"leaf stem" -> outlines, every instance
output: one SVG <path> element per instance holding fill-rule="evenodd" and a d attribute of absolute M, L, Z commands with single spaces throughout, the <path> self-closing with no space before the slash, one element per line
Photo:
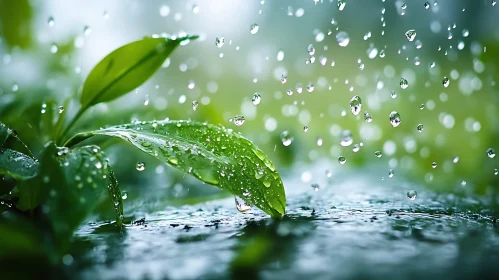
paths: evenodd
<path fill-rule="evenodd" d="M 70 130 L 71 128 L 76 122 L 83 114 L 88 108 L 88 104 L 87 106 L 81 107 L 76 114 L 72 119 L 68 125 L 62 133 L 58 138 L 58 144 L 60 144 L 66 135 Z"/>

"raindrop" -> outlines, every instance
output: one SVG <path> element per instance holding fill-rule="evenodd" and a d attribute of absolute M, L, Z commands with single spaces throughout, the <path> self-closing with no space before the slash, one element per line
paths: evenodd
<path fill-rule="evenodd" d="M 309 55 L 311 55 L 311 56 L 315 54 L 315 49 L 312 44 L 310 44 L 307 49 Z"/>
<path fill-rule="evenodd" d="M 351 98 L 349 105 L 350 104 L 351 111 L 353 115 L 357 115 L 360 113 L 362 105 L 361 102 L 361 98 L 357 95 Z"/>
<path fill-rule="evenodd" d="M 304 126 L 303 129 L 304 132 L 307 132 L 309 128 L 307 127 L 309 126 Z"/>
<path fill-rule="evenodd" d="M 325 171 L 326 177 L 331 178 L 332 176 L 332 171 L 328 169 L 328 170 Z"/>
<path fill-rule="evenodd" d="M 53 17 L 51 15 L 48 19 L 48 21 L 47 21 L 49 26 L 52 27 L 55 25 L 55 21 Z"/>
<path fill-rule="evenodd" d="M 215 43 L 218 48 L 220 48 L 224 45 L 225 41 L 224 37 L 216 37 Z"/>
<path fill-rule="evenodd" d="M 403 89 L 407 89 L 409 84 L 408 85 L 408 81 L 406 79 L 402 78 L 400 80 L 400 87 Z"/>
<path fill-rule="evenodd" d="M 282 84 L 285 84 L 287 81 L 287 77 L 286 73 L 282 73 L 281 78 L 282 79 L 280 79 Z"/>
<path fill-rule="evenodd" d="M 457 156 L 456 155 L 453 159 L 453 163 L 455 164 L 459 161 L 459 157 Z"/>
<path fill-rule="evenodd" d="M 424 110 L 425 106 L 424 104 L 421 104 L 419 107 L 420 110 Z"/>
<path fill-rule="evenodd" d="M 450 82 L 449 78 L 445 76 L 442 81 L 442 83 L 444 87 L 448 87 Z"/>
<path fill-rule="evenodd" d="M 350 39 L 348 33 L 344 31 L 339 31 L 341 32 L 337 33 L 336 37 L 337 43 L 338 41 L 339 46 L 344 47 L 346 47 L 349 43 Z"/>
<path fill-rule="evenodd" d="M 141 161 L 137 162 L 136 166 L 136 170 L 141 171 L 145 170 L 145 163 Z"/>
<path fill-rule="evenodd" d="M 189 88 L 187 89 L 194 89 L 195 85 L 195 82 L 193 80 L 189 80 L 188 83 L 187 87 Z"/>
<path fill-rule="evenodd" d="M 245 121 L 245 117 L 241 115 L 236 115 L 233 119 L 234 124 L 238 126 L 239 126 L 243 125 Z"/>
<path fill-rule="evenodd" d="M 404 3 L 401 5 L 401 9 L 404 10 L 407 8 L 407 4 L 405 3 Z"/>
<path fill-rule="evenodd" d="M 122 195 L 122 199 L 125 200 L 126 200 L 128 196 L 127 192 L 123 192 Z"/>
<path fill-rule="evenodd" d="M 250 27 L 250 33 L 252 34 L 256 34 L 258 32 L 259 28 L 259 26 L 255 23 L 256 24 L 252 24 Z"/>
<path fill-rule="evenodd" d="M 260 104 L 261 100 L 261 95 L 258 93 L 254 93 L 252 97 L 252 102 L 255 106 L 256 105 Z"/>
<path fill-rule="evenodd" d="M 364 115 L 364 120 L 369 123 L 372 122 L 372 118 L 370 114 L 367 112 L 365 112 Z"/>
<path fill-rule="evenodd" d="M 243 213 L 248 211 L 251 210 L 251 205 L 245 203 L 245 201 L 241 198 L 237 196 L 234 196 L 235 200 L 236 207 L 238 211 Z"/>
<path fill-rule="evenodd" d="M 411 190 L 407 192 L 407 196 L 409 200 L 415 200 L 417 196 L 417 192 L 415 190 Z"/>
<path fill-rule="evenodd" d="M 54 43 L 53 43 L 50 48 L 51 53 L 52 53 L 54 54 L 58 52 L 58 46 Z"/>
<path fill-rule="evenodd" d="M 406 30 L 405 35 L 408 41 L 412 42 L 415 39 L 416 35 L 416 31 L 413 29 L 407 31 Z"/>
<path fill-rule="evenodd" d="M 423 124 L 418 124 L 417 127 L 417 131 L 421 133 L 423 130 Z"/>
<path fill-rule="evenodd" d="M 283 61 L 284 57 L 284 53 L 281 49 L 277 54 L 277 60 L 279 61 Z"/>
<path fill-rule="evenodd" d="M 315 190 L 313 191 L 318 191 L 320 187 L 319 184 L 312 184 L 311 187 Z"/>
<path fill-rule="evenodd" d="M 356 153 L 357 152 L 360 150 L 360 145 L 358 144 L 354 144 L 352 148 L 352 151 Z"/>
<path fill-rule="evenodd" d="M 303 88 L 301 84 L 302 83 L 298 83 L 296 86 L 296 90 L 298 94 L 301 94 L 303 90 Z"/>
<path fill-rule="evenodd" d="M 344 0 L 338 0 L 337 5 L 339 11 L 343 11 L 345 7 L 346 3 Z"/>
<path fill-rule="evenodd" d="M 382 156 L 382 152 L 380 151 L 375 151 L 375 153 L 374 153 L 377 158 L 381 158 Z"/>
<path fill-rule="evenodd" d="M 317 137 L 316 141 L 317 145 L 317 146 L 321 147 L 323 144 L 323 139 L 321 137 Z"/>
<path fill-rule="evenodd" d="M 309 92 L 313 92 L 314 90 L 314 85 L 310 82 L 307 86 L 307 91 Z"/>
<path fill-rule="evenodd" d="M 59 106 L 58 109 L 59 114 L 63 113 L 64 111 L 64 107 L 63 106 Z"/>
<path fill-rule="evenodd" d="M 286 92 L 287 95 L 290 96 L 293 94 L 293 90 L 291 89 L 287 89 Z"/>
<path fill-rule="evenodd" d="M 353 142 L 353 139 L 352 134 L 350 130 L 342 130 L 340 134 L 340 145 L 344 147 L 350 146 Z"/>
<path fill-rule="evenodd" d="M 425 2 L 424 5 L 424 7 L 425 9 L 429 9 L 430 7 L 430 3 L 429 2 Z"/>
<path fill-rule="evenodd" d="M 497 175 L 499 174 L 499 170 L 498 169 L 494 169 L 494 175 L 498 176 Z"/>
<path fill-rule="evenodd" d="M 388 175 L 389 178 L 393 178 L 394 174 L 394 170 L 392 169 L 390 169 Z"/>
<path fill-rule="evenodd" d="M 281 135 L 280 137 L 282 142 L 284 146 L 289 146 L 293 142 L 293 138 L 288 131 L 284 131 Z"/>
<path fill-rule="evenodd" d="M 192 103 L 192 108 L 195 112 L 196 111 L 199 105 L 198 101 L 194 100 Z"/>
<path fill-rule="evenodd" d="M 469 35 L 469 30 L 467 29 L 463 29 L 462 32 L 462 36 L 464 37 L 468 37 Z"/>
<path fill-rule="evenodd" d="M 84 31 L 84 35 L 89 35 L 91 32 L 91 28 L 88 26 L 84 26 L 83 33 Z"/>
<path fill-rule="evenodd" d="M 431 165 L 434 170 L 437 166 L 437 163 L 436 162 L 432 162 L 432 165 Z"/>
<path fill-rule="evenodd" d="M 391 91 L 391 98 L 393 99 L 397 97 L 397 92 L 395 91 Z"/>
<path fill-rule="evenodd" d="M 346 162 L 346 158 L 343 156 L 339 156 L 338 158 L 338 162 L 341 164 L 345 164 Z"/>
<path fill-rule="evenodd" d="M 487 156 L 492 159 L 493 158 L 494 158 L 496 154 L 495 153 L 494 149 L 493 148 L 489 148 L 488 150 L 487 148 Z"/>
<path fill-rule="evenodd" d="M 389 116 L 390 124 L 391 122 L 392 127 L 398 127 L 401 121 L 400 114 L 398 112 L 394 111 L 392 111 Z"/>

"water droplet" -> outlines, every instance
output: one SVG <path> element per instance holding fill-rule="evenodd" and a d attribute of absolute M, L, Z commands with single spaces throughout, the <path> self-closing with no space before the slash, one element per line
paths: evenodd
<path fill-rule="evenodd" d="M 382 156 L 382 152 L 380 151 L 375 151 L 375 153 L 374 153 L 377 158 L 381 158 Z"/>
<path fill-rule="evenodd" d="M 401 5 L 401 9 L 404 10 L 407 8 L 407 4 L 405 3 L 404 3 Z"/>
<path fill-rule="evenodd" d="M 325 171 L 326 177 L 331 178 L 332 176 L 332 171 L 328 169 Z"/>
<path fill-rule="evenodd" d="M 309 92 L 313 92 L 315 87 L 314 87 L 313 83 L 309 82 L 311 83 L 308 83 L 307 87 L 307 91 Z"/>
<path fill-rule="evenodd" d="M 459 157 L 457 156 L 456 155 L 453 159 L 453 162 L 454 164 L 458 162 L 459 161 Z"/>
<path fill-rule="evenodd" d="M 216 37 L 215 43 L 218 48 L 220 48 L 224 45 L 225 41 L 224 37 Z"/>
<path fill-rule="evenodd" d="M 235 196 L 235 201 L 236 207 L 238 211 L 244 213 L 242 212 L 246 212 L 250 210 L 251 210 L 251 205 L 247 204 L 246 203 L 243 199 L 237 196 Z"/>
<path fill-rule="evenodd" d="M 364 115 L 364 120 L 369 123 L 372 122 L 372 118 L 370 114 L 367 112 L 365 112 Z"/>
<path fill-rule="evenodd" d="M 499 174 L 499 170 L 498 169 L 494 169 L 494 175 L 498 176 L 497 175 Z"/>
<path fill-rule="evenodd" d="M 261 100 L 261 95 L 258 93 L 254 93 L 252 97 L 252 102 L 255 106 L 256 105 L 260 104 Z"/>
<path fill-rule="evenodd" d="M 284 57 L 284 52 L 281 50 L 279 50 L 277 54 L 277 60 L 279 61 L 283 61 Z"/>
<path fill-rule="evenodd" d="M 445 76 L 442 81 L 442 83 L 444 87 L 448 87 L 450 82 L 448 77 Z"/>
<path fill-rule="evenodd" d="M 431 165 L 434 170 L 437 166 L 437 163 L 436 162 L 432 162 L 432 165 Z"/>
<path fill-rule="evenodd" d="M 282 73 L 281 78 L 281 83 L 284 84 L 287 82 L 287 77 L 286 73 Z"/>
<path fill-rule="evenodd" d="M 48 19 L 48 21 L 47 21 L 49 26 L 51 27 L 55 25 L 55 21 L 53 17 L 51 15 Z"/>
<path fill-rule="evenodd" d="M 303 90 L 301 83 L 298 83 L 296 86 L 296 90 L 298 94 L 301 94 Z"/>
<path fill-rule="evenodd" d="M 109 18 L 109 14 L 107 10 L 106 9 L 103 13 L 103 15 L 104 19 L 108 19 Z"/>
<path fill-rule="evenodd" d="M 160 11 L 159 11 L 161 16 L 164 17 L 168 16 L 170 14 L 170 10 L 169 6 L 165 5 L 164 5 L 160 7 Z"/>
<path fill-rule="evenodd" d="M 462 32 L 462 36 L 464 37 L 468 37 L 469 35 L 469 30 L 467 29 L 463 29 Z"/>
<path fill-rule="evenodd" d="M 122 199 L 125 200 L 126 200 L 128 196 L 127 192 L 123 191 L 125 192 L 122 192 Z"/>
<path fill-rule="evenodd" d="M 407 31 L 406 30 L 405 35 L 407 39 L 408 40 L 412 42 L 415 39 L 416 35 L 416 31 L 413 29 Z"/>
<path fill-rule="evenodd" d="M 488 148 L 486 152 L 487 152 L 487 156 L 490 158 L 494 158 L 496 154 L 495 153 L 494 149 L 492 148 Z"/>
<path fill-rule="evenodd" d="M 91 32 L 91 28 L 88 26 L 84 26 L 83 33 L 84 31 L 84 35 L 89 35 Z"/>
<path fill-rule="evenodd" d="M 337 33 L 336 37 L 337 43 L 340 45 L 338 46 L 344 47 L 348 46 L 350 40 L 349 35 L 348 33 L 344 31 L 341 31 Z"/>
<path fill-rule="evenodd" d="M 346 3 L 345 0 L 338 0 L 337 5 L 339 11 L 343 11 L 345 7 Z"/>
<path fill-rule="evenodd" d="M 315 54 L 315 49 L 312 44 L 310 44 L 307 49 L 309 55 L 311 55 L 311 56 Z"/>
<path fill-rule="evenodd" d="M 259 28 L 259 26 L 255 23 L 256 24 L 252 24 L 250 27 L 250 33 L 252 34 L 256 34 L 258 32 Z"/>
<path fill-rule="evenodd" d="M 286 92 L 287 95 L 290 96 L 293 94 L 293 90 L 291 89 L 287 89 Z"/>
<path fill-rule="evenodd" d="M 236 115 L 233 119 L 234 124 L 238 126 L 239 126 L 243 125 L 245 121 L 245 117 L 241 115 Z"/>
<path fill-rule="evenodd" d="M 400 81 L 400 87 L 403 89 L 407 89 L 409 85 L 407 80 L 405 78 L 401 78 Z"/>
<path fill-rule="evenodd" d="M 64 107 L 63 106 L 59 106 L 58 109 L 59 114 L 63 113 L 64 111 Z"/>
<path fill-rule="evenodd" d="M 137 161 L 136 168 L 138 171 L 142 171 L 145 170 L 145 163 L 141 161 L 139 161 L 138 163 Z"/>
<path fill-rule="evenodd" d="M 350 130 L 342 130 L 340 134 L 340 145 L 344 147 L 350 146 L 353 142 L 352 134 Z"/>
<path fill-rule="evenodd" d="M 194 100 L 192 103 L 192 108 L 195 112 L 197 110 L 198 106 L 199 106 L 198 101 Z"/>
<path fill-rule="evenodd" d="M 423 124 L 418 124 L 417 127 L 417 131 L 421 133 L 423 130 Z"/>
<path fill-rule="evenodd" d="M 411 190 L 407 192 L 407 196 L 409 200 L 415 200 L 417 196 L 417 192 L 415 190 Z"/>
<path fill-rule="evenodd" d="M 303 129 L 304 132 L 307 132 L 308 130 L 308 126 L 304 126 Z"/>
<path fill-rule="evenodd" d="M 362 105 L 361 102 L 361 98 L 357 95 L 351 98 L 349 105 L 350 104 L 351 111 L 353 115 L 357 115 L 360 113 Z"/>
<path fill-rule="evenodd" d="M 194 14 L 198 14 L 199 12 L 199 6 L 195 4 L 193 4 L 192 7 L 192 11 Z"/>
<path fill-rule="evenodd" d="M 388 175 L 389 178 L 393 178 L 394 174 L 394 170 L 392 169 L 390 169 Z"/>
<path fill-rule="evenodd" d="M 320 187 L 319 184 L 312 184 L 311 187 L 315 190 L 313 191 L 318 191 Z"/>
<path fill-rule="evenodd" d="M 397 97 L 397 92 L 395 91 L 391 91 L 391 98 L 394 99 Z"/>
<path fill-rule="evenodd" d="M 390 124 L 391 122 L 392 127 L 398 127 L 401 121 L 400 114 L 398 112 L 394 111 L 392 111 L 389 116 Z"/>
<path fill-rule="evenodd" d="M 352 148 L 352 151 L 356 153 L 357 152 L 360 150 L 360 145 L 358 144 L 354 144 Z"/>
<path fill-rule="evenodd" d="M 288 131 L 284 131 L 281 135 L 280 137 L 283 145 L 285 146 L 289 146 L 293 142 L 293 138 Z"/>
<path fill-rule="evenodd" d="M 424 104 L 421 104 L 419 107 L 420 110 L 424 110 L 425 106 Z"/>
<path fill-rule="evenodd" d="M 317 146 L 321 147 L 323 143 L 323 139 L 321 137 L 317 137 L 316 142 Z"/>
<path fill-rule="evenodd" d="M 425 9 L 429 9 L 430 7 L 430 3 L 429 2 L 425 2 L 424 5 L 424 7 Z"/>
<path fill-rule="evenodd" d="M 343 156 L 339 156 L 338 158 L 338 162 L 341 164 L 345 164 L 346 162 L 346 158 Z"/>

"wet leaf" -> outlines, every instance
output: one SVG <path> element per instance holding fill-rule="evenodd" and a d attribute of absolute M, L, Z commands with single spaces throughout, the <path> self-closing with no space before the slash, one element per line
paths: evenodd
<path fill-rule="evenodd" d="M 18 0 L 14 1 L 0 1 L 0 33 L 9 48 L 13 48 L 15 46 L 25 49 L 31 46 L 32 40 L 32 27 L 33 9 L 29 0 Z"/>
<path fill-rule="evenodd" d="M 25 180 L 36 176 L 38 167 L 38 163 L 32 158 L 22 153 L 9 149 L 0 148 L 0 174 L 10 176 L 18 180 Z"/>
<path fill-rule="evenodd" d="M 121 227 L 123 223 L 123 201 L 121 191 L 119 187 L 119 185 L 114 173 L 110 166 L 108 164 L 108 174 L 109 178 L 108 189 L 110 198 L 111 198 L 117 215 L 116 220 L 117 225 Z"/>
<path fill-rule="evenodd" d="M 108 55 L 97 64 L 92 70 L 88 76 L 84 84 L 80 100 L 81 104 L 84 108 L 103 102 L 110 101 L 123 95 L 138 87 L 154 74 L 154 73 L 177 46 L 183 41 L 197 38 L 197 36 L 188 36 L 175 39 L 157 38 L 147 38 L 127 44 L 117 49 Z"/>
<path fill-rule="evenodd" d="M 273 216 L 280 217 L 285 213 L 285 195 L 282 181 L 274 166 L 262 151 L 255 146 L 252 142 L 230 129 L 205 123 L 189 121 L 155 121 L 153 122 L 142 122 L 112 127 L 95 131 L 78 134 L 68 142 L 66 146 L 71 146 L 77 143 L 95 135 L 103 135 L 117 137 L 127 141 L 144 152 L 174 167 L 190 174 L 204 182 L 216 186 L 242 198 L 246 203 L 254 205 Z"/>
<path fill-rule="evenodd" d="M 0 122 L 0 145 L 3 145 L 11 134 L 12 132 L 6 125 Z"/>

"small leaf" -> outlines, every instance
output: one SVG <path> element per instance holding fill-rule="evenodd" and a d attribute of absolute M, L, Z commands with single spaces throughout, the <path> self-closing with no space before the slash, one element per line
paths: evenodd
<path fill-rule="evenodd" d="M 108 172 L 109 180 L 108 187 L 109 195 L 113 202 L 113 205 L 115 209 L 117 215 L 116 222 L 120 228 L 123 224 L 123 220 L 124 216 L 123 211 L 123 200 L 120 188 L 117 180 L 113 171 L 109 165 L 108 166 Z"/>
<path fill-rule="evenodd" d="M 160 38 L 147 38 L 127 44 L 117 49 L 108 55 L 97 64 L 92 70 L 88 76 L 84 84 L 80 102 L 83 108 L 85 108 L 99 103 L 113 100 L 131 91 L 139 86 L 152 76 L 174 49 L 183 41 L 197 38 L 197 36 L 189 36 L 174 39 Z"/>
<path fill-rule="evenodd" d="M 119 126 L 78 134 L 67 143 L 68 147 L 94 135 L 103 135 L 117 137 L 127 141 L 144 152 L 178 169 L 191 174 L 202 181 L 228 191 L 242 198 L 246 203 L 253 204 L 272 216 L 282 216 L 285 211 L 285 195 L 282 181 L 274 166 L 260 149 L 255 146 L 252 142 L 230 129 L 209 124 L 190 121 L 156 121 L 152 122 L 141 122 Z"/>
<path fill-rule="evenodd" d="M 0 148 L 0 175 L 7 175 L 12 177 L 18 180 L 25 180 L 36 176 L 38 167 L 38 163 L 32 158 L 22 153 L 9 149 Z"/>
<path fill-rule="evenodd" d="M 0 146 L 3 145 L 12 133 L 12 131 L 4 124 L 0 122 Z"/>

